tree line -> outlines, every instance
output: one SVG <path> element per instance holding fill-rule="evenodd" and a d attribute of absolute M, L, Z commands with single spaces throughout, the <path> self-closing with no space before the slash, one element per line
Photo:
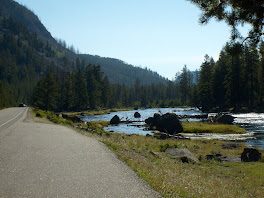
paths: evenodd
<path fill-rule="evenodd" d="M 191 102 L 204 111 L 225 111 L 229 110 L 240 111 L 263 111 L 264 107 L 263 103 L 264 93 L 264 45 L 263 43 L 258 46 L 251 42 L 240 45 L 238 49 L 234 49 L 234 43 L 226 43 L 226 46 L 221 50 L 218 61 L 216 63 L 212 58 L 205 54 L 204 62 L 201 64 L 198 76 L 198 84 L 190 84 L 191 79 L 187 77 L 189 72 L 187 68 L 182 69 L 180 83 L 182 88 L 180 92 L 187 104 Z"/>
<path fill-rule="evenodd" d="M 108 79 L 101 70 L 99 65 L 93 65 L 89 64 L 84 69 L 78 68 L 75 72 L 67 71 L 69 72 L 49 73 L 39 81 L 32 94 L 32 105 L 43 110 L 60 111 L 80 111 L 89 109 L 125 107 L 158 107 L 177 106 L 181 104 L 181 102 L 178 96 L 179 90 L 179 86 L 173 82 L 168 82 L 168 84 L 155 84 L 153 83 L 148 85 L 142 84 L 139 78 L 137 78 L 132 86 L 122 84 L 110 84 Z"/>

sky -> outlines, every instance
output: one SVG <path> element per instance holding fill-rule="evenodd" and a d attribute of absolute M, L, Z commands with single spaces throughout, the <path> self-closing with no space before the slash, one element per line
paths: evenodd
<path fill-rule="evenodd" d="M 173 79 L 176 73 L 181 71 L 185 64 L 189 70 L 193 71 L 200 68 L 206 53 L 217 61 L 220 51 L 224 46 L 230 37 L 230 29 L 224 22 L 220 22 L 213 20 L 206 25 L 200 25 L 198 21 L 201 14 L 200 9 L 186 0 L 73 0 L 15 0 L 24 5 L 35 13 L 53 37 L 65 40 L 67 44 L 72 45 L 82 53 L 120 59 L 127 63 L 145 68 L 146 67 L 169 79 Z"/>

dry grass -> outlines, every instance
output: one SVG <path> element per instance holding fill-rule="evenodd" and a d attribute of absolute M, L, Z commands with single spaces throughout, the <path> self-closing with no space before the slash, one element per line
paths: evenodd
<path fill-rule="evenodd" d="M 131 136 L 119 134 L 113 134 L 109 136 L 101 136 L 100 141 L 104 142 L 111 149 L 155 189 L 165 197 L 263 197 L 264 187 L 264 162 L 248 163 L 223 163 L 215 161 L 209 161 L 205 159 L 205 155 L 220 153 L 223 155 L 238 155 L 242 153 L 243 147 L 238 150 L 229 150 L 221 148 L 224 143 L 222 141 L 198 140 L 158 140 L 151 137 L 146 138 L 142 136 L 136 135 Z M 164 148 L 170 147 L 187 148 L 198 158 L 202 160 L 199 164 L 194 164 L 183 163 L 168 156 L 163 152 Z"/>

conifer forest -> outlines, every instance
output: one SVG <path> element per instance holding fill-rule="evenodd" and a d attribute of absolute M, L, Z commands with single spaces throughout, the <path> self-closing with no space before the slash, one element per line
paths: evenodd
<path fill-rule="evenodd" d="M 116 59 L 106 59 L 96 56 L 78 54 L 72 46 L 67 48 L 66 42 L 51 38 L 45 39 L 35 32 L 30 31 L 26 25 L 12 18 L 12 16 L 6 17 L 3 11 L 0 12 L 0 108 L 16 106 L 20 103 L 25 103 L 41 109 L 55 111 L 80 111 L 88 109 L 135 107 L 141 107 L 145 108 L 158 107 L 195 106 L 205 112 L 213 111 L 217 112 L 230 110 L 237 111 L 264 111 L 264 44 L 259 40 L 260 36 L 255 34 L 254 39 L 246 39 L 241 43 L 236 42 L 237 37 L 226 43 L 219 55 L 219 60 L 215 61 L 209 55 L 205 55 L 204 60 L 199 69 L 191 72 L 185 64 L 180 72 L 170 71 L 175 73 L 175 80 L 166 79 L 146 68 L 145 69 L 134 67 Z M 24 16 L 30 17 L 32 13 L 23 7 Z M 17 7 L 18 10 L 23 8 Z M 217 18 L 219 13 L 216 13 Z"/>

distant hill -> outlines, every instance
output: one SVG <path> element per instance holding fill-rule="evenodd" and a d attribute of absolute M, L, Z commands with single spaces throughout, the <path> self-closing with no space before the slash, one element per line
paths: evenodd
<path fill-rule="evenodd" d="M 107 58 L 96 56 L 86 54 L 78 55 L 58 43 L 47 30 L 36 15 L 32 11 L 16 2 L 12 0 L 0 0 L 0 12 L 4 17 L 9 18 L 10 16 L 16 21 L 23 23 L 27 27 L 30 32 L 35 32 L 45 44 L 47 40 L 55 52 L 56 58 L 52 58 L 55 64 L 60 64 L 62 62 L 58 60 L 64 57 L 68 58 L 71 61 L 75 61 L 77 58 L 84 59 L 87 64 L 96 64 L 100 65 L 103 72 L 109 79 L 111 83 L 117 83 L 130 85 L 135 82 L 136 78 L 140 79 L 141 83 L 145 84 L 158 83 L 165 83 L 168 81 L 156 73 L 148 69 L 138 68 L 140 67 L 135 67 L 120 60 L 112 58 Z M 72 71 L 76 68 L 71 67 Z M 63 65 L 59 66 L 63 68 Z"/>
<path fill-rule="evenodd" d="M 83 55 L 79 55 L 80 58 L 91 64 L 96 64 L 100 65 L 102 70 L 110 80 L 110 82 L 114 83 L 118 83 L 132 85 L 135 81 L 136 78 L 140 79 L 141 84 L 148 84 L 155 83 L 153 84 L 165 83 L 168 81 L 156 72 L 154 72 L 145 68 L 145 69 L 138 67 L 133 66 L 122 61 L 117 59 L 111 58 L 107 58 L 103 57 L 84 54 Z"/>
<path fill-rule="evenodd" d="M 51 43 L 55 43 L 56 42 L 55 40 L 47 30 L 36 15 L 31 11 L 25 7 L 20 5 L 20 4 L 12 0 L 0 0 L 0 11 L 3 16 L 7 18 L 11 16 L 14 20 L 22 23 L 27 27 L 29 31 L 37 33 L 41 39 L 44 39 L 50 41 Z"/>

